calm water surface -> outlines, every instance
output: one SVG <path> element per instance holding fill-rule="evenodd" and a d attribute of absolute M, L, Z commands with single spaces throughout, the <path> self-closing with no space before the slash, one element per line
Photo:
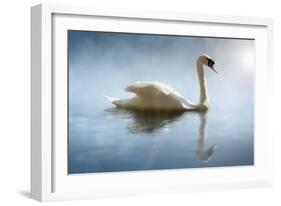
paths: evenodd
<path fill-rule="evenodd" d="M 248 111 L 237 111 L 233 110 L 228 112 L 218 111 L 212 108 L 208 112 L 202 113 L 193 112 L 179 113 L 148 113 L 132 112 L 109 107 L 99 111 L 95 114 L 89 115 L 85 114 L 77 115 L 70 120 L 69 173 L 103 172 L 116 171 L 145 170 L 159 169 L 180 168 L 208 167 L 217 166 L 228 166 L 249 165 L 253 164 L 253 139 L 252 124 L 249 120 L 252 114 Z"/>

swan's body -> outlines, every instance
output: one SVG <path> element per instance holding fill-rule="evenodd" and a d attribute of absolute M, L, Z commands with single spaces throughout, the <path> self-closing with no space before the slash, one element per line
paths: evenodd
<path fill-rule="evenodd" d="M 132 92 L 136 94 L 135 96 L 129 99 L 115 100 L 112 101 L 113 104 L 120 108 L 132 109 L 141 110 L 166 110 L 164 111 L 171 110 L 175 111 L 188 110 L 193 110 L 195 105 L 192 103 L 186 100 L 183 96 L 167 85 L 159 82 L 149 81 L 140 81 L 126 87 L 126 91 Z"/>
<path fill-rule="evenodd" d="M 197 71 L 200 88 L 200 100 L 199 104 L 195 104 L 187 100 L 179 93 L 174 89 L 169 86 L 164 84 L 160 82 L 152 81 L 139 81 L 132 84 L 125 88 L 126 91 L 132 92 L 136 95 L 129 99 L 119 99 L 111 98 L 106 96 L 116 107 L 120 108 L 136 110 L 141 110 L 164 111 L 179 111 L 204 110 L 208 109 L 208 105 L 209 101 L 206 81 L 204 73 L 203 65 L 207 65 L 215 71 L 213 67 L 214 62 L 211 58 L 206 55 L 203 55 L 198 58 L 197 63 Z"/>

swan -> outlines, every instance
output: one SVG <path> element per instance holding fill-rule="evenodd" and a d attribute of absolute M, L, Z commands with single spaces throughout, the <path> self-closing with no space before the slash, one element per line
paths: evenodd
<path fill-rule="evenodd" d="M 205 65 L 217 73 L 214 67 L 215 62 L 212 58 L 205 54 L 199 56 L 196 63 L 197 73 L 200 89 L 200 99 L 199 104 L 195 104 L 185 98 L 173 88 L 167 85 L 160 82 L 152 81 L 138 81 L 130 85 L 125 88 L 126 91 L 134 93 L 135 95 L 134 97 L 127 99 L 122 99 L 114 98 L 104 95 L 109 101 L 118 108 L 134 110 L 149 111 L 205 111 L 208 109 L 209 101 L 207 88 L 207 84 L 204 71 L 204 67 Z"/>

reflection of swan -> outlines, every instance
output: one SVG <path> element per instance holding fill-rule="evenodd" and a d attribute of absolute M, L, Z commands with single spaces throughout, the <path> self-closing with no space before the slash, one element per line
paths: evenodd
<path fill-rule="evenodd" d="M 215 144 L 210 147 L 206 150 L 204 150 L 205 140 L 205 133 L 207 122 L 207 112 L 201 112 L 203 113 L 199 113 L 200 122 L 199 133 L 199 137 L 197 146 L 196 151 L 196 153 L 200 159 L 204 162 L 208 162 L 213 154 L 215 150 L 218 146 L 219 145 Z"/>
<path fill-rule="evenodd" d="M 138 133 L 149 133 L 151 134 L 156 133 L 166 128 L 169 129 L 172 123 L 176 122 L 182 119 L 182 117 L 190 114 L 191 113 L 175 112 L 153 112 L 139 111 L 119 109 L 111 109 L 106 111 L 109 112 L 116 117 L 123 119 L 128 119 L 133 120 L 127 126 L 128 131 L 133 134 Z M 207 124 L 207 111 L 203 112 L 198 112 L 199 117 L 199 130 L 198 141 L 196 151 L 197 156 L 204 162 L 208 162 L 216 149 L 217 149 L 218 145 L 216 144 L 213 145 L 206 150 L 204 150 L 206 136 L 205 132 Z"/>
<path fill-rule="evenodd" d="M 187 100 L 180 94 L 170 87 L 164 84 L 159 82 L 149 81 L 144 81 L 136 82 L 126 88 L 126 91 L 132 92 L 136 94 L 136 96 L 132 98 L 128 99 L 123 99 L 121 100 L 105 96 L 117 107 L 121 108 L 137 110 L 154 110 L 177 111 L 200 110 L 204 110 L 208 109 L 208 99 L 207 86 L 203 66 L 206 65 L 214 71 L 217 72 L 214 68 L 214 62 L 209 56 L 205 55 L 201 55 L 197 60 L 197 71 L 200 88 L 200 100 L 199 104 L 194 104 Z"/>
<path fill-rule="evenodd" d="M 168 128 L 168 127 L 171 123 L 175 122 L 180 119 L 180 118 L 183 114 L 183 112 L 155 112 L 137 111 L 131 110 L 118 109 L 114 110 L 107 110 L 109 111 L 116 116 L 120 118 L 129 118 L 133 120 L 132 122 L 128 123 L 127 128 L 128 129 L 130 133 L 151 133 L 158 132 L 162 129 Z"/>

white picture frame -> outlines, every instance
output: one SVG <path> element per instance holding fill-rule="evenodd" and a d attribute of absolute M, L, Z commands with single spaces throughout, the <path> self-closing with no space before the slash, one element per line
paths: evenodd
<path fill-rule="evenodd" d="M 103 197 L 157 193 L 165 193 L 212 190 L 217 189 L 229 189 L 255 187 L 267 187 L 273 185 L 273 137 L 267 126 L 270 122 L 268 110 L 271 103 L 270 90 L 273 71 L 273 31 L 273 19 L 266 18 L 192 14 L 184 13 L 156 12 L 108 9 L 77 6 L 49 4 L 41 4 L 31 8 L 31 77 L 32 81 L 31 90 L 32 97 L 31 102 L 32 113 L 31 118 L 31 197 L 40 201 L 46 201 Z M 66 157 L 67 153 L 66 128 L 66 92 L 67 86 L 65 69 L 67 65 L 66 59 L 66 31 L 73 28 L 85 30 L 99 29 L 105 31 L 133 32 L 137 33 L 178 34 L 185 34 L 201 36 L 215 36 L 235 38 L 253 38 L 257 40 L 255 64 L 255 166 L 239 167 L 192 169 L 131 172 L 123 172 L 106 174 L 68 175 L 66 170 L 67 162 Z"/>

